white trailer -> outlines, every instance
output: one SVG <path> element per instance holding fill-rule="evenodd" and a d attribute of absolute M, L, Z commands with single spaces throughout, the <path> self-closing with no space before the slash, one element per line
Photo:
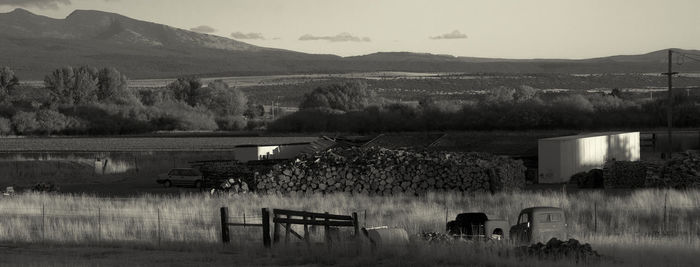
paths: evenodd
<path fill-rule="evenodd" d="M 304 151 L 311 143 L 291 143 L 289 144 L 261 145 L 239 145 L 234 148 L 234 155 L 235 159 L 241 162 L 269 159 L 293 159 Z"/>
<path fill-rule="evenodd" d="M 640 132 L 607 132 L 548 138 L 538 140 L 538 183 L 568 183 L 572 175 L 581 172 L 588 171 L 595 168 L 602 168 L 605 162 L 609 160 L 628 161 L 638 161 L 640 158 Z"/>

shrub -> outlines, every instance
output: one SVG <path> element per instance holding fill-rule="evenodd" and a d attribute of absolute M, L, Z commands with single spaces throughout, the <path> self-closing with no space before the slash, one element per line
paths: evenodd
<path fill-rule="evenodd" d="M 18 134 L 28 134 L 32 133 L 38 129 L 39 125 L 36 119 L 36 114 L 33 112 L 27 112 L 21 111 L 17 113 L 12 117 L 12 123 L 15 129 Z"/>
<path fill-rule="evenodd" d="M 359 110 L 369 105 L 374 95 L 372 92 L 367 89 L 367 84 L 363 82 L 350 82 L 342 84 L 335 84 L 319 87 L 315 89 L 310 93 L 305 95 L 299 107 L 303 109 L 324 108 L 342 110 L 342 111 Z"/>
<path fill-rule="evenodd" d="M 12 125 L 10 120 L 6 118 L 2 117 L 0 117 L 0 135 L 8 135 L 12 134 Z"/>
<path fill-rule="evenodd" d="M 230 130 L 228 131 L 237 130 L 242 130 L 246 128 L 248 124 L 244 116 L 225 116 L 223 117 L 218 117 L 216 120 L 217 125 L 220 130 Z"/>

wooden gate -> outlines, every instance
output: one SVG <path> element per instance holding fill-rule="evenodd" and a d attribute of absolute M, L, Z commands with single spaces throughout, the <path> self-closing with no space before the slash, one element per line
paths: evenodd
<path fill-rule="evenodd" d="M 350 215 L 338 215 L 326 213 L 318 213 L 280 209 L 273 209 L 272 223 L 274 223 L 273 234 L 273 239 L 270 238 L 270 213 L 268 208 L 262 208 L 262 222 L 259 224 L 244 223 L 233 223 L 228 221 L 229 216 L 227 207 L 221 207 L 220 211 L 221 217 L 221 231 L 223 243 L 230 243 L 229 226 L 256 227 L 262 227 L 263 243 L 264 247 L 271 247 L 272 242 L 279 243 L 281 235 L 281 228 L 284 227 L 284 239 L 285 243 L 289 242 L 292 235 L 310 245 L 310 231 L 309 226 L 323 226 L 326 244 L 331 245 L 332 241 L 331 227 L 353 227 L 355 240 L 360 240 L 360 235 L 357 212 L 354 212 Z M 303 225 L 304 233 L 301 235 L 292 229 L 292 225 Z"/>
<path fill-rule="evenodd" d="M 350 215 L 341 215 L 329 214 L 328 212 L 322 213 L 317 213 L 302 211 L 298 211 L 279 209 L 273 209 L 273 215 L 274 231 L 273 242 L 277 244 L 280 240 L 280 234 L 281 227 L 284 227 L 285 235 L 285 243 L 289 243 L 292 234 L 299 239 L 303 240 L 310 245 L 310 235 L 309 226 L 324 226 L 324 231 L 325 241 L 329 246 L 332 242 L 331 227 L 354 227 L 354 237 L 359 240 L 359 227 L 357 214 L 355 211 Z M 292 229 L 294 224 L 303 226 L 304 231 L 303 236 Z"/>

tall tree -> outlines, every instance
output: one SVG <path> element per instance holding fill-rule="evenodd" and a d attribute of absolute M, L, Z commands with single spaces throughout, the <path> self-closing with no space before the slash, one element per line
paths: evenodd
<path fill-rule="evenodd" d="M 88 67 L 81 67 L 75 71 L 75 83 L 71 91 L 71 94 L 73 98 L 73 103 L 78 105 L 92 103 L 96 102 L 97 98 L 98 79 L 97 76 L 98 71 L 96 69 Z"/>
<path fill-rule="evenodd" d="M 75 84 L 75 77 L 74 72 L 72 67 L 68 66 L 61 68 L 57 69 L 45 77 L 44 82 L 45 86 L 50 92 L 51 97 L 53 103 L 72 105 L 74 102 L 73 98 L 71 95 L 71 89 Z"/>
<path fill-rule="evenodd" d="M 186 77 L 181 77 L 171 83 L 166 87 L 171 90 L 175 99 L 186 103 L 191 106 L 196 106 L 197 102 L 196 100 L 199 90 L 202 86 L 202 83 L 200 79 L 192 76 Z"/>
<path fill-rule="evenodd" d="M 224 82 L 220 80 L 216 80 L 211 82 L 197 93 L 196 102 L 199 105 L 203 105 L 216 114 L 220 116 L 242 115 L 245 111 L 247 107 L 247 98 L 243 92 L 237 88 L 231 88 Z"/>
<path fill-rule="evenodd" d="M 98 86 L 96 94 L 98 101 L 103 102 L 109 101 L 114 102 L 119 102 L 124 100 L 130 98 L 131 94 L 128 90 L 128 80 L 126 76 L 120 73 L 117 69 L 113 68 L 104 68 L 99 71 L 98 76 Z"/>
<path fill-rule="evenodd" d="M 19 80 L 12 70 L 8 67 L 0 67 L 0 99 L 4 102 L 9 94 L 11 94 L 15 87 L 19 85 Z"/>

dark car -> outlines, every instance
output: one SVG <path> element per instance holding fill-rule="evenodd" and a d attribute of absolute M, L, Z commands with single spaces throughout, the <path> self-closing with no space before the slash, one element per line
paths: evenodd
<path fill-rule="evenodd" d="M 532 207 L 521 210 L 517 224 L 511 227 L 510 232 L 511 239 L 518 243 L 545 243 L 554 238 L 561 240 L 567 240 L 567 232 L 564 212 L 561 208 L 551 207 Z"/>
<path fill-rule="evenodd" d="M 187 186 L 185 187 L 193 186 L 197 188 L 201 188 L 203 184 L 202 177 L 201 173 L 195 169 L 189 168 L 176 168 L 171 170 L 166 174 L 161 174 L 156 181 L 158 184 L 162 184 L 166 187 L 177 186 Z"/>

